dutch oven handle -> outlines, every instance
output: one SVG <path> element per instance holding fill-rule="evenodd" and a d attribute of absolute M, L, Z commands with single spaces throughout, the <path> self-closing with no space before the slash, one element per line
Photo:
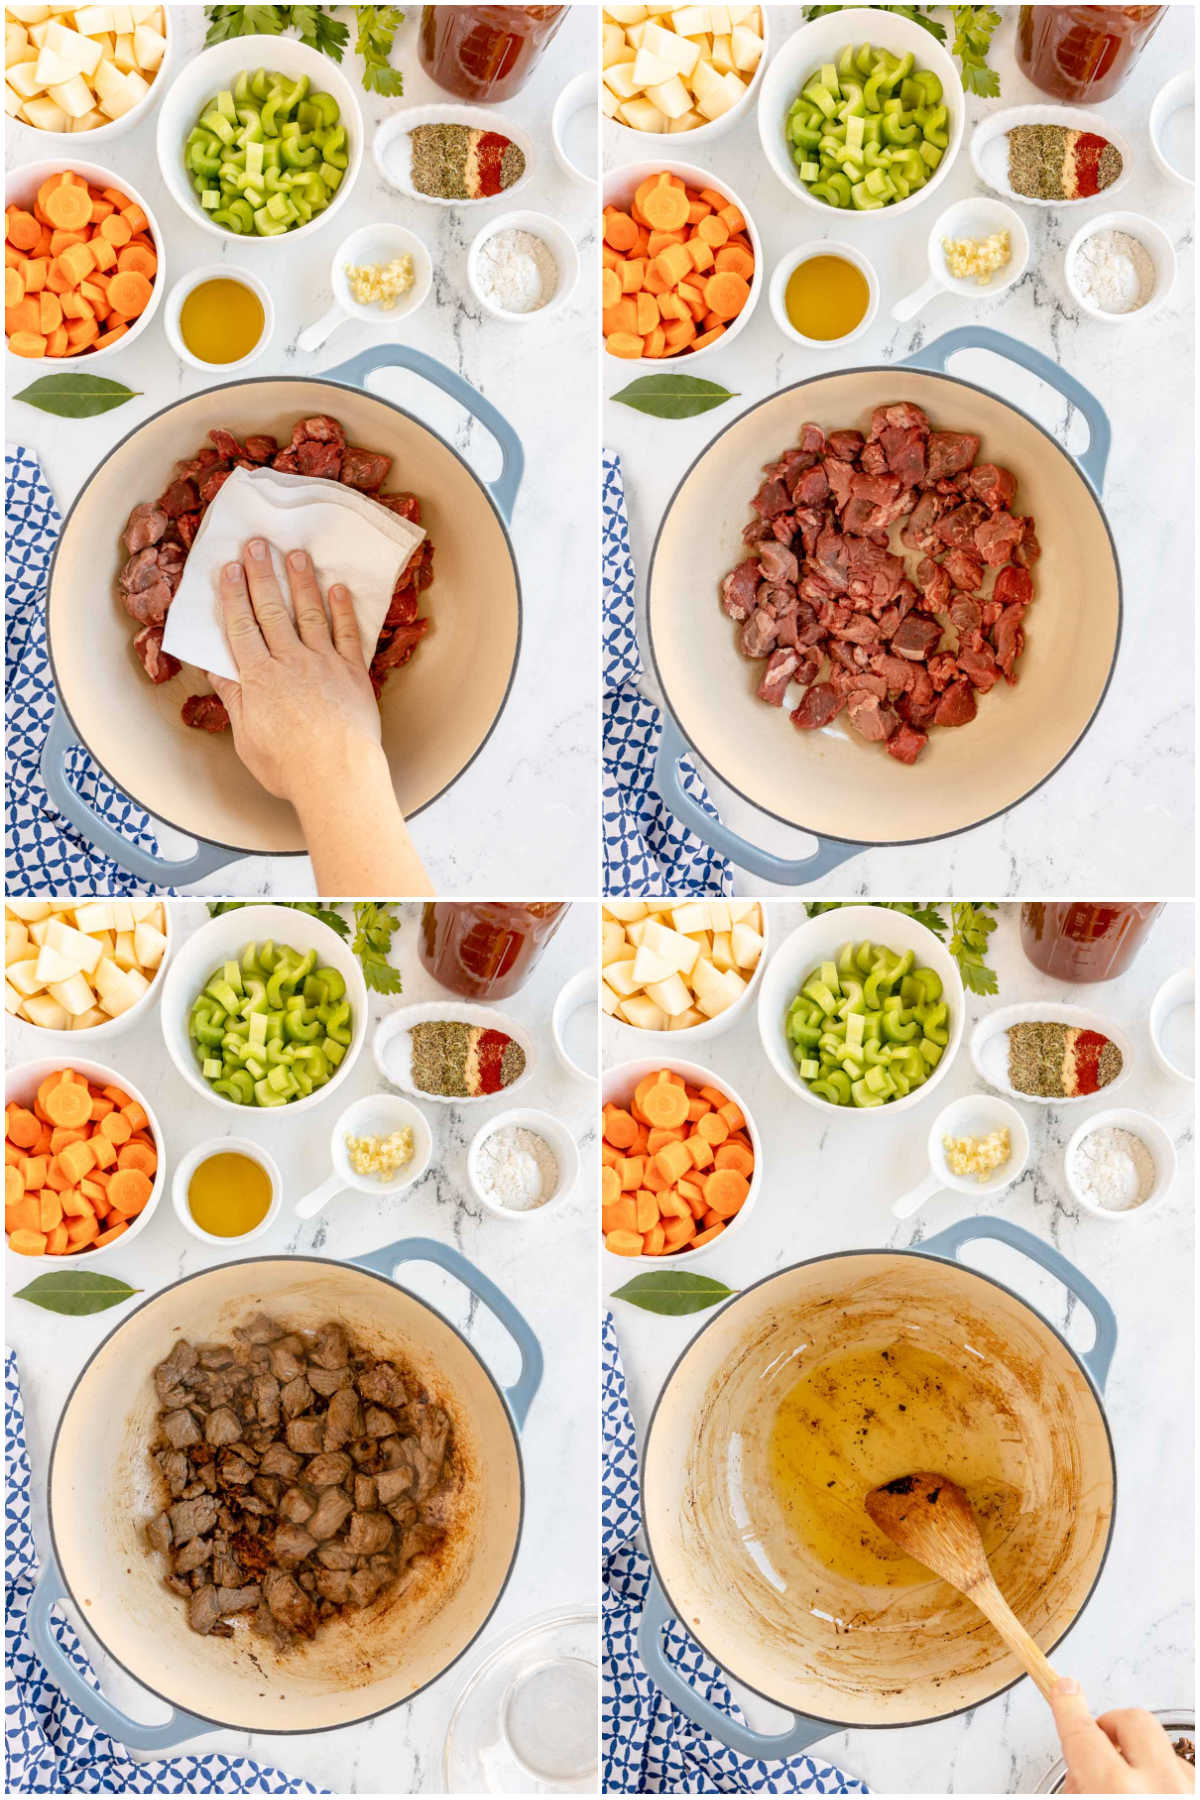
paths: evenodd
<path fill-rule="evenodd" d="M 656 701 L 661 717 L 661 734 L 654 767 L 654 787 L 668 809 L 707 845 L 752 874 L 781 885 L 796 886 L 815 881 L 858 854 L 864 846 L 858 843 L 816 838 L 816 849 L 806 859 L 788 860 L 756 847 L 706 810 L 684 787 L 680 760 L 690 753 L 688 744 L 660 702 Z"/>
<path fill-rule="evenodd" d="M 27 1623 L 30 1639 L 48 1674 L 72 1704 L 95 1726 L 130 1748 L 145 1750 L 165 1749 L 215 1729 L 213 1722 L 173 1707 L 167 1721 L 151 1725 L 138 1721 L 107 1700 L 70 1659 L 53 1633 L 51 1615 L 58 1602 L 68 1597 L 56 1566 L 50 1561 L 40 1577 L 28 1608 Z"/>
<path fill-rule="evenodd" d="M 393 1280 L 395 1267 L 400 1263 L 418 1261 L 436 1264 L 464 1285 L 493 1315 L 513 1339 L 520 1354 L 521 1368 L 517 1381 L 503 1392 L 518 1429 L 522 1428 L 542 1379 L 544 1359 L 539 1341 L 525 1318 L 495 1283 L 458 1251 L 431 1238 L 416 1237 L 398 1241 L 379 1250 L 349 1260 Z"/>
<path fill-rule="evenodd" d="M 1101 493 L 1105 469 L 1111 445 L 1111 427 L 1106 413 L 1094 395 L 1073 376 L 1040 351 L 1008 335 L 988 328 L 968 325 L 947 332 L 904 360 L 902 367 L 929 368 L 940 372 L 945 370 L 950 357 L 963 350 L 982 349 L 1024 367 L 1056 391 L 1080 412 L 1088 427 L 1089 441 L 1087 450 L 1075 460 L 1096 492 Z"/>
<path fill-rule="evenodd" d="M 195 852 L 182 860 L 171 861 L 128 841 L 82 799 L 70 783 L 67 773 L 67 758 L 77 744 L 61 706 L 56 709 L 42 749 L 40 767 L 42 779 L 51 803 L 79 834 L 99 852 L 149 886 L 181 886 L 197 880 L 239 859 L 243 852 L 198 840 Z"/>
<path fill-rule="evenodd" d="M 1089 1351 L 1079 1353 L 1099 1392 L 1103 1393 L 1117 1341 L 1117 1325 L 1114 1310 L 1099 1289 L 1056 1248 L 1007 1220 L 979 1216 L 960 1220 L 912 1248 L 956 1262 L 962 1246 L 977 1239 L 990 1239 L 1007 1245 L 1035 1262 L 1057 1279 L 1088 1310 L 1095 1327 L 1095 1342 Z"/>
<path fill-rule="evenodd" d="M 652 1681 L 688 1720 L 738 1754 L 755 1759 L 783 1760 L 800 1753 L 838 1728 L 828 1722 L 792 1714 L 793 1725 L 782 1733 L 761 1733 L 735 1720 L 692 1687 L 666 1655 L 662 1635 L 673 1614 L 656 1576 L 651 1574 L 639 1628 L 638 1644 L 639 1656 Z"/>
<path fill-rule="evenodd" d="M 393 366 L 407 369 L 428 381 L 458 403 L 490 433 L 500 448 L 502 459 L 501 473 L 496 480 L 484 483 L 493 497 L 506 522 L 510 521 L 524 469 L 524 452 L 517 433 L 500 412 L 459 374 L 428 354 L 406 346 L 392 344 L 368 349 L 326 372 L 323 378 L 365 388 L 367 376 L 378 367 Z"/>

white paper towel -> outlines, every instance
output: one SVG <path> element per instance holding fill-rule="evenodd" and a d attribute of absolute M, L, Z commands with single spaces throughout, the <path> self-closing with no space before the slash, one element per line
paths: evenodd
<path fill-rule="evenodd" d="M 425 535 L 422 528 L 385 508 L 357 490 L 327 479 L 295 475 L 263 467 L 234 470 L 206 511 L 187 558 L 182 579 L 167 615 L 162 648 L 182 661 L 233 681 L 238 679 L 220 616 L 219 577 L 225 563 L 242 560 L 247 540 L 259 536 L 269 543 L 282 595 L 290 605 L 289 583 L 283 557 L 293 549 L 305 549 L 312 558 L 323 595 L 338 582 L 351 593 L 367 662 L 374 652 L 397 580 Z"/>

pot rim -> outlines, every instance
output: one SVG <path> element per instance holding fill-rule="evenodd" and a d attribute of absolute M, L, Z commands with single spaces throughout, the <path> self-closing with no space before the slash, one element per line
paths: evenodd
<path fill-rule="evenodd" d="M 174 1711 L 182 1711 L 217 1730 L 245 1729 L 194 1711 L 192 1707 L 161 1692 L 127 1667 L 107 1644 L 96 1623 L 74 1594 L 59 1552 L 52 1502 L 54 1470 L 63 1423 L 79 1386 L 100 1353 L 135 1315 L 182 1285 L 232 1267 L 250 1268 L 264 1263 L 332 1265 L 354 1271 L 394 1292 L 400 1286 L 391 1278 L 346 1259 L 297 1254 L 238 1258 L 197 1270 L 166 1285 L 134 1307 L 104 1337 L 84 1362 L 61 1408 L 54 1430 L 46 1476 L 46 1499 L 51 1551 L 66 1596 L 108 1657 L 141 1688 L 155 1696 Z M 455 1335 L 480 1368 L 495 1393 L 512 1439 L 517 1467 L 519 1500 L 512 1552 L 506 1570 L 487 1613 L 470 1638 L 440 1670 L 419 1687 L 376 1710 L 333 1725 L 305 1727 L 295 1723 L 277 1726 L 255 1724 L 253 1731 L 265 1735 L 314 1735 L 367 1723 L 413 1701 L 442 1678 L 460 1661 L 488 1628 L 512 1578 L 523 1535 L 526 1504 L 526 1480 L 519 1433 L 507 1401 L 494 1374 L 460 1330 L 437 1309 L 406 1288 L 398 1290 Z"/>
<path fill-rule="evenodd" d="M 242 386 L 282 382 L 339 388 L 388 407 L 432 436 L 455 459 L 486 500 L 503 535 L 516 589 L 517 630 L 512 662 L 504 692 L 486 733 L 468 760 L 442 788 L 405 817 L 411 821 L 439 802 L 479 759 L 497 729 L 511 699 L 522 650 L 525 611 L 520 569 L 510 528 L 486 482 L 476 474 L 459 451 L 415 413 L 355 382 L 333 379 L 337 368 L 320 375 L 251 375 L 198 390 L 169 402 L 136 424 L 108 450 L 80 488 L 64 516 L 55 543 L 46 580 L 43 614 L 47 651 L 56 703 L 67 719 L 74 737 L 87 751 L 110 782 L 156 820 L 200 844 L 230 850 L 243 857 L 264 854 L 254 845 L 235 844 L 199 834 L 191 825 L 164 817 L 131 791 L 115 776 L 77 729 L 58 675 L 50 626 L 50 604 L 58 558 L 70 524 L 101 468 L 119 454 L 135 435 L 181 405 Z M 271 851 L 272 856 L 299 858 L 309 854 L 303 846 L 293 851 Z"/>
<path fill-rule="evenodd" d="M 1120 561 L 1114 534 L 1101 497 L 1076 459 L 1031 414 L 991 389 L 945 371 L 917 367 L 903 362 L 896 364 L 865 364 L 806 377 L 752 403 L 718 432 L 699 451 L 676 484 L 661 515 L 653 541 L 646 582 L 646 634 L 656 684 L 672 721 L 692 755 L 713 769 L 723 785 L 761 815 L 795 830 L 805 831 L 827 842 L 870 848 L 905 847 L 947 840 L 993 822 L 1029 799 L 1059 773 L 1096 724 L 1116 671 L 1124 625 L 1124 591 Z M 864 374 L 892 377 L 907 370 L 926 378 L 976 392 L 1008 409 L 1029 424 L 1068 462 L 1081 480 L 1106 534 L 1117 583 L 1116 629 L 1108 673 L 1086 723 L 1050 769 L 1026 791 L 983 816 L 948 830 L 910 837 L 846 838 L 833 831 L 791 819 L 774 811 L 730 781 L 728 775 L 705 758 L 680 719 L 661 672 L 655 644 L 651 599 L 655 566 L 666 521 L 696 469 L 718 441 L 758 409 L 817 382 Z"/>
<path fill-rule="evenodd" d="M 1096 1590 L 1111 1551 L 1117 1510 L 1118 1476 L 1114 1442 L 1102 1394 L 1082 1358 L 1046 1316 L 1005 1282 L 961 1262 L 955 1256 L 942 1256 L 915 1245 L 902 1248 L 854 1248 L 806 1258 L 761 1276 L 712 1313 L 676 1358 L 656 1397 L 645 1436 L 645 1447 L 639 1463 L 639 1512 L 653 1574 L 680 1626 L 721 1672 L 758 1697 L 787 1711 L 791 1716 L 830 1726 L 829 1736 L 838 1731 L 885 1731 L 910 1729 L 942 1722 L 993 1702 L 1025 1680 L 1024 1671 L 988 1695 L 960 1707 L 918 1719 L 889 1722 L 850 1721 L 829 1718 L 813 1713 L 801 1714 L 730 1667 L 682 1620 L 655 1555 L 646 1505 L 644 1470 L 659 1408 L 684 1359 L 706 1330 L 732 1306 L 759 1288 L 798 1269 L 851 1257 L 873 1256 L 918 1257 L 945 1264 L 1001 1290 L 1027 1308 L 1056 1337 L 1084 1377 L 1095 1400 L 1107 1443 L 1113 1495 L 1104 1547 L 1091 1584 L 1069 1623 L 1045 1652 L 1050 1655 L 1080 1621 Z"/>

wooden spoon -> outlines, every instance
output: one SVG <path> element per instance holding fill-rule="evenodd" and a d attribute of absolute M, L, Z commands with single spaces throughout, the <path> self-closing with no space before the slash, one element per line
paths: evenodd
<path fill-rule="evenodd" d="M 970 1600 L 989 1620 L 1047 1699 L 1059 1678 L 1027 1630 L 1016 1617 L 999 1590 L 990 1569 L 973 1509 L 964 1491 L 942 1474 L 920 1472 L 903 1476 L 867 1494 L 865 1509 L 875 1524 L 906 1553 L 930 1569 Z"/>

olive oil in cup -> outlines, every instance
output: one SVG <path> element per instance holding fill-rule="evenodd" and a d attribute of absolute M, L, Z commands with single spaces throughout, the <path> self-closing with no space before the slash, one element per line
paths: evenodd
<path fill-rule="evenodd" d="M 273 1159 L 258 1145 L 244 1138 L 222 1137 L 208 1140 L 195 1147 L 177 1166 L 172 1185 L 173 1206 L 183 1226 L 200 1241 L 214 1246 L 239 1247 L 269 1231 L 281 1207 L 282 1187 L 279 1171 Z"/>
<path fill-rule="evenodd" d="M 165 323 L 168 340 L 181 360 L 200 370 L 226 372 L 246 366 L 266 349 L 274 329 L 274 309 L 268 288 L 257 276 L 217 263 L 193 271 L 173 285 L 165 304 Z"/>
<path fill-rule="evenodd" d="M 793 342 L 810 349 L 841 347 L 862 335 L 873 322 L 878 306 L 879 290 L 874 268 L 862 253 L 848 244 L 817 240 L 789 253 L 774 267 L 769 290 L 769 303 L 777 325 Z"/>

